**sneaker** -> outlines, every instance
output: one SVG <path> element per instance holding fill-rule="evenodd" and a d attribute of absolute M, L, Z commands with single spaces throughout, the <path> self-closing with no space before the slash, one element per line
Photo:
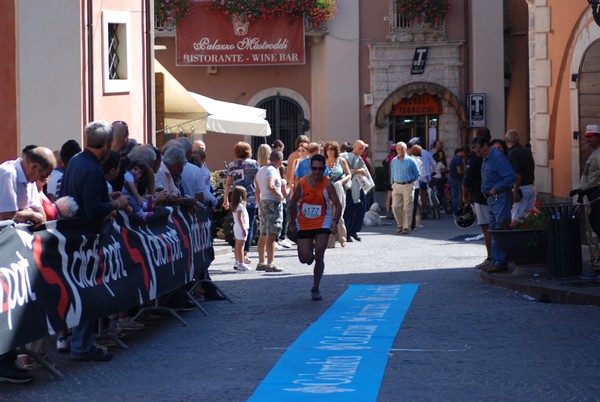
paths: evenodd
<path fill-rule="evenodd" d="M 26 372 L 18 370 L 16 367 L 11 366 L 4 369 L 0 372 L 0 382 L 18 384 L 25 384 L 33 381 L 34 377 Z"/>
<path fill-rule="evenodd" d="M 109 353 L 101 348 L 96 346 L 94 350 L 90 353 L 82 356 L 76 356 L 70 355 L 69 360 L 73 361 L 88 362 L 92 361 L 97 362 L 102 362 L 111 360 L 113 356 Z"/>
<path fill-rule="evenodd" d="M 66 353 L 70 352 L 70 342 L 68 338 L 66 337 L 58 337 L 56 343 L 56 347 L 58 352 L 62 353 Z"/>
<path fill-rule="evenodd" d="M 271 264 L 266 266 L 265 268 L 265 272 L 281 272 L 284 270 L 275 263 L 273 263 Z"/>
<path fill-rule="evenodd" d="M 278 242 L 278 244 L 284 248 L 291 248 L 291 244 L 288 239 L 283 239 Z"/>
<path fill-rule="evenodd" d="M 144 328 L 144 324 L 141 323 L 134 320 L 130 317 L 128 317 L 124 319 L 118 319 L 117 326 L 120 330 L 133 331 L 141 330 Z"/>
<path fill-rule="evenodd" d="M 278 243 L 275 243 L 274 247 L 276 248 L 274 249 L 280 250 L 284 248 L 282 245 L 277 242 Z"/>
<path fill-rule="evenodd" d="M 247 265 L 243 263 L 241 263 L 237 265 L 237 268 L 238 272 L 247 272 L 251 269 L 250 266 Z"/>
<path fill-rule="evenodd" d="M 491 259 L 488 258 L 483 261 L 483 262 L 479 264 L 474 267 L 476 269 L 484 269 L 492 265 L 492 263 Z"/>
<path fill-rule="evenodd" d="M 258 263 L 256 269 L 258 271 L 266 271 L 266 270 L 269 266 L 268 264 L 262 263 Z"/>
<path fill-rule="evenodd" d="M 245 264 L 249 264 L 251 263 L 251 259 L 249 257 L 245 256 L 244 257 L 244 262 Z"/>
<path fill-rule="evenodd" d="M 311 299 L 314 301 L 318 301 L 323 300 L 323 298 L 319 290 L 317 289 L 311 289 Z"/>

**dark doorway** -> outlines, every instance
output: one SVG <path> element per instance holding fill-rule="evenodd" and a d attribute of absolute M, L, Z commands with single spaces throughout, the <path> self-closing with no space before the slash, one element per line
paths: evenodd
<path fill-rule="evenodd" d="M 271 136 L 267 137 L 252 137 L 252 144 L 254 153 L 260 144 L 266 143 L 270 145 L 277 139 L 281 140 L 285 146 L 284 156 L 286 159 L 289 154 L 295 150 L 295 141 L 298 136 L 301 135 L 309 129 L 308 121 L 304 118 L 304 114 L 302 109 L 298 103 L 292 99 L 280 95 L 276 95 L 268 98 L 257 104 L 256 107 L 266 109 L 266 118 L 269 122 L 272 132 Z"/>
<path fill-rule="evenodd" d="M 577 82 L 579 90 L 579 126 L 581 133 L 585 133 L 586 126 L 590 124 L 600 124 L 598 117 L 598 111 L 600 107 L 599 87 L 600 79 L 600 41 L 597 41 L 590 46 L 586 52 L 582 62 L 581 69 Z M 586 162 L 593 151 L 586 143 L 585 137 L 582 134 L 579 138 L 579 170 L 578 175 L 581 175 Z"/>

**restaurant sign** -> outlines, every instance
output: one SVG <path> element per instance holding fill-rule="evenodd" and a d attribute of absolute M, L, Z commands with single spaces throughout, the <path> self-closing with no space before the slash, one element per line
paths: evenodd
<path fill-rule="evenodd" d="M 288 65 L 305 64 L 304 29 L 303 22 L 300 18 L 293 21 L 286 15 L 278 16 L 268 20 L 260 20 L 252 21 L 236 16 L 230 17 L 218 11 L 206 9 L 201 3 L 191 3 L 192 8 L 183 25 L 176 28 L 176 35 L 177 57 L 176 62 L 177 66 L 216 66 L 239 65 Z"/>

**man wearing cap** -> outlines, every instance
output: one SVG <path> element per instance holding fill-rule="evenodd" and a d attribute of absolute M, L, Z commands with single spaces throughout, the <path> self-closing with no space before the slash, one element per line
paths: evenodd
<path fill-rule="evenodd" d="M 507 156 L 517 176 L 513 189 L 513 204 L 511 212 L 511 218 L 513 221 L 526 215 L 528 211 L 533 209 L 536 197 L 536 193 L 534 185 L 534 177 L 535 163 L 530 149 L 522 146 L 519 141 L 520 139 L 520 133 L 514 129 L 509 129 L 505 135 L 505 140 L 509 149 Z"/>
<path fill-rule="evenodd" d="M 578 202 L 582 202 L 581 197 L 586 196 L 590 206 L 590 212 L 588 217 L 590 226 L 597 236 L 600 236 L 600 125 L 588 125 L 584 135 L 587 145 L 594 151 L 587 160 L 580 180 L 580 185 L 579 189 L 572 190 L 570 196 L 578 195 Z"/>

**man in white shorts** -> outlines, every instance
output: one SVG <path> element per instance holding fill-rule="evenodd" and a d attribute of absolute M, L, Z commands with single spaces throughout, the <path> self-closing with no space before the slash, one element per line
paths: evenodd
<path fill-rule="evenodd" d="M 483 269 L 492 265 L 491 256 L 491 238 L 488 231 L 489 227 L 489 209 L 486 198 L 481 191 L 481 168 L 483 159 L 471 151 L 467 159 L 465 173 L 463 177 L 463 202 L 467 205 L 472 204 L 477 217 L 477 223 L 481 228 L 484 238 L 484 242 L 486 247 L 487 255 L 486 259 L 481 263 L 474 267 L 478 269 Z M 481 128 L 476 131 L 476 136 L 483 136 L 490 139 L 491 135 L 489 129 L 485 128 Z"/>

